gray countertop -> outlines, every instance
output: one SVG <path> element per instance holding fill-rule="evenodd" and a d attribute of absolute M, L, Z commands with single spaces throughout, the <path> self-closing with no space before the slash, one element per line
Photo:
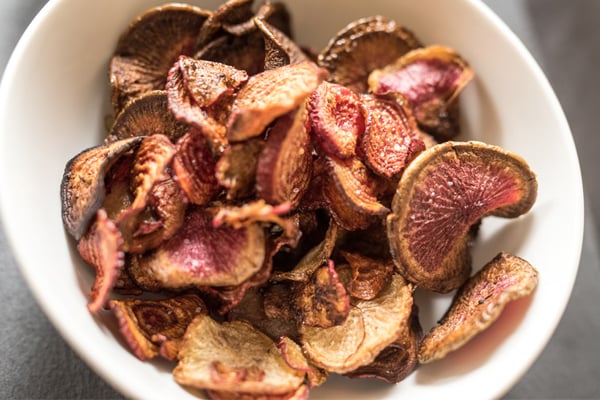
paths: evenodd
<path fill-rule="evenodd" d="M 533 366 L 507 395 L 505 399 L 600 399 L 600 300 L 600 243 L 596 231 L 596 221 L 600 216 L 600 180 L 596 178 L 600 137 L 595 119 L 600 116 L 600 0 L 485 0 L 524 42 L 545 71 L 561 102 L 571 126 L 580 157 L 585 188 L 586 210 L 586 224 L 581 262 L 572 297 L 560 324 L 547 347 Z M 3 232 L 0 228 L 0 395 L 0 399 L 39 399 L 73 398 L 105 399 L 123 398 L 99 377 L 70 349 L 39 308 L 21 276 Z M 0 72 L 3 70 L 18 39 L 35 14 L 44 4 L 46 0 L 1 0 L 0 5 Z"/>

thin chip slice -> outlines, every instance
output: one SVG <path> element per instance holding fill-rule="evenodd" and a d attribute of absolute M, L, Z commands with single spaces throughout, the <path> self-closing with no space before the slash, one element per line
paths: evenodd
<path fill-rule="evenodd" d="M 253 393 L 231 392 L 212 390 L 205 390 L 211 400 L 307 400 L 309 395 L 309 389 L 306 385 L 302 385 L 297 389 L 288 393 L 280 394 Z"/>
<path fill-rule="evenodd" d="M 265 46 L 265 51 L 264 70 L 269 70 L 304 61 L 308 61 L 308 57 L 304 53 L 300 47 L 285 34 L 275 27 L 270 24 L 262 18 L 255 17 L 254 22 L 256 26 L 263 35 Z"/>
<path fill-rule="evenodd" d="M 398 92 L 408 99 L 413 108 L 414 114 L 421 128 L 433 135 L 440 140 L 450 140 L 459 133 L 458 119 L 453 115 L 457 112 L 456 100 L 460 92 L 474 76 L 473 70 L 465 60 L 454 50 L 450 48 L 436 45 L 413 50 L 401 57 L 393 63 L 381 69 L 373 71 L 369 77 L 369 90 L 374 93 Z"/>
<path fill-rule="evenodd" d="M 87 229 L 90 222 L 102 205 L 105 195 L 105 176 L 112 165 L 124 154 L 136 147 L 144 139 L 141 137 L 133 137 L 115 142 L 107 145 L 94 147 L 83 151 L 67 162 L 60 187 L 63 223 L 67 231 L 78 241 Z"/>
<path fill-rule="evenodd" d="M 124 264 L 124 253 L 121 249 L 123 240 L 119 231 L 115 225 L 107 216 L 106 212 L 102 208 L 96 212 L 96 218 L 89 230 L 83 236 L 78 244 L 78 251 L 84 261 L 94 267 L 96 275 L 91 291 L 88 306 L 89 311 L 93 314 L 98 313 L 106 304 L 109 298 L 110 293 L 119 276 Z"/>
<path fill-rule="evenodd" d="M 357 299 L 366 300 L 372 300 L 379 294 L 391 277 L 394 270 L 394 265 L 392 261 L 385 261 L 375 260 L 362 255 L 360 253 L 342 252 L 342 255 L 349 264 L 352 271 L 352 279 L 348 288 L 349 294 Z"/>
<path fill-rule="evenodd" d="M 361 99 L 367 117 L 365 130 L 359 141 L 358 153 L 371 170 L 379 175 L 389 178 L 399 176 L 408 164 L 414 157 L 426 148 L 413 117 L 409 106 L 401 95 L 389 93 L 384 95 L 362 95 Z"/>
<path fill-rule="evenodd" d="M 227 190 L 227 199 L 229 200 L 246 198 L 253 195 L 256 181 L 256 170 L 258 163 L 259 156 L 265 146 L 265 141 L 260 138 L 250 139 L 250 140 L 238 143 L 234 143 L 227 147 L 217 162 L 215 174 L 219 184 Z"/>
<path fill-rule="evenodd" d="M 253 32 L 240 36 L 225 35 L 216 38 L 204 46 L 195 54 L 194 58 L 204 60 L 222 63 L 244 71 L 250 76 L 255 75 L 264 71 L 265 48 L 263 36 L 257 29 L 252 21 Z"/>
<path fill-rule="evenodd" d="M 538 285 L 538 271 L 525 260 L 516 256 L 501 252 L 479 271 L 457 292 L 450 308 L 438 325 L 433 328 L 424 338 L 419 348 L 418 359 L 420 363 L 428 363 L 443 358 L 450 352 L 457 350 L 468 342 L 476 335 L 490 326 L 501 314 L 506 304 L 518 298 L 530 295 Z"/>
<path fill-rule="evenodd" d="M 152 8 L 135 18 L 120 38 L 111 61 L 109 70 L 112 93 L 112 102 L 115 114 L 119 113 L 131 99 L 150 91 L 164 89 L 167 73 L 177 58 L 182 54 L 189 55 L 193 54 L 199 30 L 211 13 L 191 5 L 174 3 Z"/>
<path fill-rule="evenodd" d="M 233 104 L 227 124 L 228 131 L 227 137 L 232 142 L 245 140 L 260 135 L 270 123 L 278 117 L 298 107 L 317 87 L 326 76 L 326 72 L 309 61 L 303 62 L 266 71 L 251 77 L 243 88 L 239 91 Z"/>
<path fill-rule="evenodd" d="M 289 202 L 292 208 L 296 208 L 308 187 L 312 172 L 312 162 L 311 143 L 309 133 L 309 126 L 308 112 L 303 102 L 298 109 L 279 118 L 270 130 L 265 146 L 259 157 L 256 175 L 256 191 L 258 196 L 273 205 Z"/>
<path fill-rule="evenodd" d="M 216 196 L 219 190 L 218 182 L 215 175 L 216 165 L 216 160 L 212 153 L 210 144 L 203 134 L 195 130 L 191 130 L 187 134 L 178 141 L 176 153 L 173 162 L 173 168 L 177 181 L 185 193 L 187 198 L 191 203 L 199 205 L 205 205 Z"/>
<path fill-rule="evenodd" d="M 227 0 L 216 9 L 209 17 L 198 32 L 197 46 L 201 47 L 224 33 L 224 27 L 243 23 L 252 19 L 254 14 L 252 10 L 253 0 Z"/>
<path fill-rule="evenodd" d="M 146 287 L 150 286 L 177 289 L 207 286 L 227 286 L 238 285 L 248 279 L 262 267 L 265 259 L 265 236 L 262 228 L 256 225 L 252 225 L 239 229 L 223 226 L 216 228 L 212 226 L 212 215 L 199 208 L 193 208 L 188 211 L 184 224 L 177 233 L 154 250 L 143 255 L 138 261 L 138 267 L 130 270 L 136 280 Z"/>
<path fill-rule="evenodd" d="M 194 317 L 199 314 L 206 314 L 208 310 L 199 296 L 194 294 L 185 294 L 166 299 L 158 300 L 127 299 L 117 300 L 111 300 L 109 304 L 110 308 L 117 317 L 121 333 L 135 356 L 142 360 L 152 359 L 161 353 L 161 347 L 170 349 L 168 353 L 163 352 L 167 359 L 176 359 L 177 349 L 187 327 Z"/>
<path fill-rule="evenodd" d="M 408 166 L 401 179 L 392 203 L 392 212 L 387 219 L 387 231 L 394 262 L 399 271 L 410 281 L 428 290 L 440 292 L 448 292 L 459 287 L 469 277 L 471 269 L 470 242 L 473 235 L 471 227 L 487 214 L 507 218 L 514 218 L 527 212 L 534 204 L 537 194 L 537 181 L 535 175 L 522 158 L 499 147 L 479 142 L 446 142 L 424 151 Z"/>
<path fill-rule="evenodd" d="M 350 305 L 350 299 L 336 272 L 334 262 L 329 259 L 327 264 L 317 269 L 308 281 L 296 285 L 294 292 L 294 303 L 295 315 L 299 322 L 304 326 L 327 328 L 342 324 L 348 316 Z"/>
<path fill-rule="evenodd" d="M 294 340 L 284 336 L 279 339 L 277 346 L 280 350 L 286 363 L 293 369 L 306 373 L 309 388 L 311 388 L 319 386 L 325 382 L 328 376 L 327 371 L 321 369 L 311 364 L 309 360 L 305 356 L 302 351 L 302 349 Z"/>
<path fill-rule="evenodd" d="M 236 24 L 224 24 L 223 29 L 232 35 L 241 36 L 256 31 L 255 19 L 260 19 L 265 21 L 276 28 L 289 37 L 291 36 L 291 18 L 287 6 L 283 3 L 279 2 L 265 1 L 258 8 L 252 19 Z"/>
<path fill-rule="evenodd" d="M 304 373 L 290 368 L 284 360 L 275 343 L 268 337 L 246 322 L 236 321 L 219 323 L 204 314 L 195 318 L 188 328 L 179 353 L 180 361 L 173 372 L 175 380 L 182 385 L 211 390 L 267 394 L 284 394 L 298 389 L 304 382 Z"/>
<path fill-rule="evenodd" d="M 331 74 L 330 81 L 343 85 L 359 93 L 367 92 L 368 85 L 367 80 L 371 71 L 385 66 L 393 62 L 399 57 L 411 50 L 422 46 L 419 41 L 412 32 L 393 21 L 380 16 L 373 16 L 360 19 L 350 24 L 333 37 L 327 46 L 319 55 L 318 61 L 319 65 L 327 69 Z"/>
<path fill-rule="evenodd" d="M 344 323 L 330 328 L 321 328 L 304 326 L 300 327 L 302 345 L 305 353 L 314 364 L 329 371 L 344 374 L 355 370 L 361 366 L 371 364 L 382 350 L 400 338 L 410 320 L 413 302 L 413 288 L 400 276 L 395 274 L 390 283 L 379 295 L 376 299 L 368 301 L 358 301 L 352 305 L 348 317 Z"/>
<path fill-rule="evenodd" d="M 359 96 L 351 90 L 344 86 L 327 82 L 322 82 L 310 98 L 310 115 L 312 127 L 311 133 L 314 140 L 323 152 L 332 157 L 346 159 L 355 155 L 358 138 L 363 134 L 365 127 L 365 120 L 361 103 Z"/>

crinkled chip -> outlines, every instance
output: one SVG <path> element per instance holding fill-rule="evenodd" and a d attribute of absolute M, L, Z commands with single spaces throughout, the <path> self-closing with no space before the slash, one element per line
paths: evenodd
<path fill-rule="evenodd" d="M 342 252 L 342 256 L 350 265 L 352 272 L 352 279 L 348 288 L 349 294 L 357 299 L 366 300 L 372 300 L 379 294 L 391 277 L 394 270 L 394 265 L 392 261 L 382 261 L 369 258 L 358 253 Z"/>
<path fill-rule="evenodd" d="M 254 17 L 254 22 L 256 26 L 263 35 L 265 46 L 265 52 L 264 69 L 267 70 L 278 68 L 286 65 L 293 64 L 308 60 L 308 58 L 304 53 L 300 47 L 285 34 L 273 26 L 263 19 Z"/>
<path fill-rule="evenodd" d="M 344 323 L 330 328 L 323 328 L 303 326 L 300 327 L 302 345 L 305 353 L 314 364 L 329 371 L 344 374 L 371 363 L 383 349 L 397 340 L 403 334 L 410 319 L 413 304 L 412 287 L 400 276 L 395 274 L 386 288 L 374 300 L 364 301 L 358 301 L 352 304 L 349 315 Z"/>
<path fill-rule="evenodd" d="M 131 270 L 136 280 L 146 286 L 142 281 L 154 282 L 165 288 L 178 289 L 205 286 L 227 286 L 238 285 L 248 279 L 262 267 L 265 259 L 265 236 L 262 228 L 255 224 L 239 229 L 223 226 L 216 228 L 212 226 L 212 215 L 198 207 L 188 211 L 183 225 L 177 233 L 157 248 L 143 255 L 139 260 L 139 267 Z"/>
<path fill-rule="evenodd" d="M 224 28 L 228 26 L 240 24 L 250 20 L 254 14 L 252 8 L 253 0 L 227 0 L 214 11 L 209 17 L 198 32 L 198 46 L 202 46 L 216 37 L 227 32 Z"/>
<path fill-rule="evenodd" d="M 129 299 L 111 300 L 109 306 L 117 318 L 121 333 L 127 342 L 132 352 L 141 360 L 147 360 L 160 355 L 171 360 L 176 359 L 178 347 L 187 327 L 194 317 L 199 314 L 206 314 L 208 311 L 201 298 L 195 294 L 184 294 L 179 296 L 158 300 Z"/>
<path fill-rule="evenodd" d="M 524 259 L 507 253 L 501 252 L 472 277 L 467 282 L 456 294 L 451 306 L 439 324 L 432 329 L 424 338 L 419 348 L 418 359 L 420 363 L 428 363 L 445 357 L 448 353 L 458 349 L 464 345 L 480 332 L 486 329 L 499 317 L 507 303 L 518 298 L 530 295 L 538 285 L 538 271 Z"/>
<path fill-rule="evenodd" d="M 142 141 L 143 137 L 133 137 L 126 139 L 120 140 L 110 144 L 91 148 L 80 153 L 68 161 L 62 178 L 60 191 L 61 195 L 62 215 L 63 222 L 68 232 L 78 240 L 84 234 L 91 220 L 102 205 L 105 195 L 105 176 L 110 168 L 121 156 L 134 148 Z"/>
<path fill-rule="evenodd" d="M 276 118 L 298 107 L 317 87 L 326 76 L 326 72 L 310 61 L 306 61 L 262 72 L 249 78 L 248 82 L 238 93 L 234 101 L 227 125 L 228 130 L 227 137 L 231 142 L 245 140 L 262 134 L 267 126 Z"/>
<path fill-rule="evenodd" d="M 284 394 L 298 389 L 304 382 L 304 373 L 293 369 L 288 366 L 277 347 L 275 342 L 248 323 L 241 321 L 235 321 L 219 323 L 206 315 L 200 315 L 195 318 L 186 331 L 179 354 L 180 361 L 173 372 L 175 380 L 181 384 L 203 389 L 249 393 L 274 394 Z"/>
<path fill-rule="evenodd" d="M 387 219 L 388 238 L 396 267 L 410 281 L 428 290 L 440 292 L 448 292 L 460 286 L 470 276 L 471 262 L 469 243 L 472 237 L 471 227 L 487 214 L 511 219 L 527 212 L 534 204 L 537 193 L 537 179 L 527 164 L 520 156 L 495 146 L 478 142 L 447 142 L 431 148 L 422 153 L 410 164 L 402 176 L 392 203 L 392 212 Z"/>
<path fill-rule="evenodd" d="M 308 384 L 310 388 L 319 386 L 325 382 L 328 375 L 327 371 L 321 369 L 311 364 L 309 360 L 305 356 L 302 351 L 302 348 L 293 340 L 288 337 L 282 336 L 277 345 L 281 352 L 286 363 L 293 369 L 306 373 Z"/>
<path fill-rule="evenodd" d="M 96 218 L 89 230 L 84 234 L 78 244 L 78 251 L 84 261 L 94 267 L 96 275 L 90 294 L 90 301 L 88 304 L 88 308 L 91 313 L 98 313 L 106 304 L 109 298 L 111 290 L 115 284 L 124 264 L 124 253 L 121 249 L 123 240 L 119 231 L 115 225 L 107 216 L 106 212 L 102 208 L 96 212 Z"/>

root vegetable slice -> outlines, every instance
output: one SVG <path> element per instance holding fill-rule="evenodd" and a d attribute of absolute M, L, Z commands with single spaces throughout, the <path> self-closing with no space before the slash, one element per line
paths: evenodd
<path fill-rule="evenodd" d="M 264 71 L 265 47 L 263 36 L 252 23 L 254 31 L 242 36 L 233 36 L 229 35 L 221 36 L 213 40 L 204 46 L 195 54 L 194 58 L 204 60 L 223 63 L 244 71 L 250 76 L 257 74 Z"/>
<path fill-rule="evenodd" d="M 308 129 L 308 112 L 303 102 L 298 109 L 279 118 L 269 132 L 265 146 L 259 157 L 256 175 L 256 191 L 258 196 L 271 204 L 280 204 L 289 202 L 292 208 L 296 208 L 307 188 L 312 174 L 312 163 L 311 144 Z"/>
<path fill-rule="evenodd" d="M 199 30 L 211 13 L 194 6 L 174 3 L 153 8 L 142 14 L 132 21 L 126 32 L 120 38 L 110 64 L 110 81 L 112 89 L 112 103 L 116 115 L 132 99 L 150 90 L 164 89 L 168 72 L 175 61 L 180 55 L 193 55 Z"/>
<path fill-rule="evenodd" d="M 392 261 L 386 262 L 372 259 L 364 256 L 358 253 L 342 252 L 341 255 L 350 265 L 352 272 L 352 279 L 348 288 L 349 294 L 357 299 L 366 300 L 371 300 L 376 297 L 391 278 L 394 269 L 394 265 Z"/>
<path fill-rule="evenodd" d="M 91 291 L 88 306 L 89 311 L 94 314 L 98 313 L 105 305 L 109 298 L 110 292 L 115 284 L 124 264 L 124 253 L 121 249 L 122 243 L 122 238 L 120 233 L 116 226 L 107 216 L 106 212 L 102 208 L 96 212 L 96 219 L 90 228 L 83 236 L 78 244 L 78 251 L 84 261 L 92 266 L 96 272 L 96 276 Z"/>
<path fill-rule="evenodd" d="M 78 241 L 87 229 L 90 221 L 101 207 L 105 197 L 105 177 L 109 169 L 121 156 L 134 148 L 142 141 L 143 137 L 133 137 L 115 142 L 107 145 L 94 147 L 83 151 L 67 162 L 62 180 L 60 191 L 61 195 L 62 215 L 63 223 L 67 231 Z"/>
<path fill-rule="evenodd" d="M 358 153 L 372 171 L 387 178 L 399 176 L 409 162 L 419 153 L 424 150 L 425 146 L 411 112 L 409 106 L 401 95 L 391 93 L 383 95 L 362 95 L 361 99 L 367 116 L 365 130 L 359 141 Z"/>
<path fill-rule="evenodd" d="M 208 313 L 207 309 L 200 297 L 194 294 L 186 294 L 160 300 L 126 299 L 109 301 L 110 308 L 117 318 L 121 333 L 127 342 L 131 350 L 139 359 L 144 360 L 152 359 L 160 354 L 171 360 L 176 359 L 177 349 L 188 325 L 196 315 Z"/>
<path fill-rule="evenodd" d="M 409 322 L 413 304 L 412 287 L 400 276 L 395 274 L 389 284 L 379 295 L 376 299 L 369 301 L 358 301 L 352 305 L 348 317 L 344 323 L 330 328 L 321 328 L 304 326 L 300 327 L 302 345 L 305 353 L 314 364 L 329 371 L 344 374 L 355 370 L 359 367 L 371 363 L 382 350 L 400 338 Z"/>
<path fill-rule="evenodd" d="M 274 206 L 268 204 L 262 199 L 246 203 L 242 206 L 236 207 L 221 206 L 213 219 L 213 226 L 218 227 L 224 224 L 231 226 L 236 229 L 253 224 L 258 222 L 276 224 L 284 229 L 289 228 L 288 236 L 293 237 L 299 235 L 298 228 L 294 225 L 292 220 L 285 220 L 282 216 L 290 212 L 292 206 L 289 202 Z"/>
<path fill-rule="evenodd" d="M 277 346 L 280 350 L 286 363 L 293 369 L 306 373 L 309 387 L 311 388 L 319 386 L 326 381 L 328 374 L 327 372 L 311 364 L 307 358 L 303 355 L 302 348 L 297 343 L 288 337 L 285 336 L 280 338 Z"/>
<path fill-rule="evenodd" d="M 363 134 L 365 127 L 365 120 L 360 99 L 357 94 L 344 86 L 327 82 L 322 82 L 310 98 L 310 114 L 313 138 L 322 151 L 333 158 L 346 159 L 355 155 L 358 138 Z"/>
<path fill-rule="evenodd" d="M 408 324 L 404 325 L 405 329 L 398 340 L 388 346 L 380 352 L 372 363 L 362 366 L 346 375 L 352 378 L 377 378 L 391 384 L 398 383 L 404 379 L 416 368 L 418 361 L 417 356 L 419 344 L 422 336 L 422 329 L 418 320 L 416 306 L 413 305 L 413 311 Z"/>
<path fill-rule="evenodd" d="M 330 81 L 346 86 L 358 93 L 363 93 L 367 91 L 368 85 L 367 80 L 371 71 L 385 66 L 392 63 L 399 57 L 411 50 L 422 46 L 420 42 L 411 31 L 399 25 L 395 22 L 379 16 L 373 16 L 360 19 L 350 24 L 339 32 L 336 36 L 332 38 L 327 46 L 319 55 L 318 59 L 319 65 L 327 69 L 331 74 Z"/>
<path fill-rule="evenodd" d="M 209 138 L 216 154 L 222 152 L 221 148 L 226 144 L 225 135 L 225 119 L 228 112 L 233 95 L 237 90 L 248 78 L 247 73 L 225 64 L 202 60 L 198 60 L 185 56 L 181 56 L 169 71 L 166 86 L 169 108 L 175 115 L 177 119 L 183 121 L 199 130 Z"/>
<path fill-rule="evenodd" d="M 185 193 L 187 198 L 191 203 L 199 205 L 205 205 L 216 196 L 219 190 L 218 182 L 215 176 L 216 162 L 211 150 L 210 144 L 201 132 L 194 130 L 190 130 L 177 144 L 177 148 L 173 163 L 173 169 L 179 184 Z"/>
<path fill-rule="evenodd" d="M 256 26 L 263 35 L 264 39 L 265 51 L 264 69 L 269 70 L 309 60 L 304 53 L 300 47 L 285 34 L 275 27 L 271 25 L 263 19 L 254 17 L 254 22 Z"/>
<path fill-rule="evenodd" d="M 265 142 L 260 138 L 250 139 L 250 140 L 238 143 L 234 143 L 227 147 L 217 162 L 215 174 L 219 184 L 227 189 L 227 199 L 230 200 L 243 198 L 251 196 L 254 191 L 256 180 L 256 171 L 260 154 L 264 148 Z"/>
<path fill-rule="evenodd" d="M 230 26 L 244 23 L 252 19 L 254 14 L 252 10 L 253 0 L 228 0 L 217 8 L 209 17 L 198 32 L 198 47 L 201 47 L 223 33 L 224 28 Z"/>
<path fill-rule="evenodd" d="M 297 389 L 304 383 L 304 373 L 290 368 L 286 363 L 276 345 L 271 339 L 246 322 L 240 321 L 224 322 L 220 324 L 206 315 L 200 315 L 195 318 L 186 331 L 179 355 L 180 360 L 173 372 L 175 380 L 183 385 L 212 390 L 247 393 L 278 394 L 288 393 Z"/>
<path fill-rule="evenodd" d="M 460 348 L 480 332 L 488 328 L 500 315 L 507 303 L 518 298 L 530 295 L 538 285 L 538 271 L 522 258 L 502 252 L 495 257 L 471 278 L 467 282 L 457 293 L 450 308 L 437 326 L 432 329 L 424 338 L 419 348 L 418 357 L 420 363 L 428 363 L 443 358 L 449 353 Z"/>
<path fill-rule="evenodd" d="M 212 216 L 202 209 L 194 208 L 188 211 L 184 224 L 177 233 L 154 250 L 143 255 L 138 261 L 139 266 L 130 270 L 136 280 L 144 286 L 178 289 L 191 287 L 214 286 L 231 286 L 240 284 L 249 278 L 262 267 L 265 259 L 265 236 L 262 228 L 257 225 L 252 225 L 239 229 L 223 226 L 216 228 L 212 226 Z"/>
<path fill-rule="evenodd" d="M 345 229 L 350 230 L 365 229 L 380 217 L 388 213 L 389 209 L 379 202 L 377 198 L 381 186 L 378 180 L 358 158 L 354 157 L 348 160 L 336 160 L 330 157 L 327 161 L 330 182 L 323 187 L 323 193 L 332 215 L 338 224 Z"/>
<path fill-rule="evenodd" d="M 167 92 L 164 90 L 154 90 L 143 94 L 130 101 L 127 105 L 117 116 L 110 130 L 107 140 L 107 142 L 111 142 L 121 139 L 137 136 L 149 136 L 155 134 L 165 134 L 172 142 L 176 142 L 188 130 L 188 125 L 182 122 L 177 121 L 168 108 L 168 103 Z"/>
<path fill-rule="evenodd" d="M 308 281 L 301 284 L 295 289 L 294 303 L 295 313 L 300 324 L 306 326 L 326 328 L 342 324 L 346 319 L 348 315 L 350 307 L 349 297 L 336 272 L 334 262 L 330 259 L 327 265 L 321 267 L 316 270 Z"/>
<path fill-rule="evenodd" d="M 280 31 L 287 36 L 291 38 L 291 18 L 288 10 L 285 4 L 280 2 L 273 2 L 269 1 L 261 4 L 252 19 L 238 24 L 224 24 L 223 29 L 232 35 L 241 36 L 256 31 L 255 19 L 259 19 L 265 21 Z"/>
<path fill-rule="evenodd" d="M 297 389 L 288 393 L 280 394 L 254 393 L 231 392 L 211 390 L 205 390 L 211 400 L 307 400 L 309 395 L 309 389 L 306 385 L 302 385 Z"/>
<path fill-rule="evenodd" d="M 456 107 L 450 109 L 450 105 L 454 103 L 458 95 L 474 75 L 473 70 L 465 60 L 454 50 L 443 46 L 430 46 L 425 48 L 413 50 L 401 57 L 393 63 L 381 69 L 373 71 L 369 77 L 369 89 L 375 93 L 397 92 L 406 97 L 413 107 L 415 116 L 421 127 L 439 139 L 447 140 L 452 138 L 458 134 L 458 120 L 454 115 L 457 111 Z"/>
<path fill-rule="evenodd" d="M 298 63 L 266 71 L 251 77 L 243 88 L 239 91 L 233 104 L 227 124 L 228 132 L 228 139 L 233 142 L 245 140 L 260 135 L 270 123 L 278 117 L 298 107 L 317 87 L 325 77 L 326 72 L 309 61 Z"/>
<path fill-rule="evenodd" d="M 392 203 L 392 212 L 387 219 L 387 229 L 392 255 L 397 268 L 408 280 L 428 290 L 440 292 L 448 292 L 458 287 L 468 278 L 471 268 L 471 258 L 469 250 L 469 243 L 472 237 L 471 227 L 483 217 L 489 215 L 508 218 L 514 218 L 528 211 L 534 204 L 537 193 L 537 181 L 533 172 L 522 158 L 499 147 L 479 142 L 447 142 L 426 150 L 411 163 L 403 174 Z"/>

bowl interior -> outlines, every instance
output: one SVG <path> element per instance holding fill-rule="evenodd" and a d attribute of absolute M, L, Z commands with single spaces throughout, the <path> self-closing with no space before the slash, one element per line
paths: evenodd
<path fill-rule="evenodd" d="M 379 14 L 395 20 L 413 30 L 425 44 L 440 43 L 454 48 L 471 63 L 477 76 L 461 97 L 464 123 L 463 139 L 476 139 L 501 146 L 524 157 L 539 177 L 539 200 L 529 214 L 516 220 L 485 219 L 474 253 L 475 268 L 480 267 L 500 251 L 512 252 L 528 260 L 540 271 L 540 284 L 533 297 L 511 303 L 493 327 L 441 362 L 421 367 L 400 385 L 391 386 L 370 380 L 352 380 L 336 377 L 313 393 L 316 398 L 363 398 L 404 396 L 408 398 L 453 398 L 475 390 L 478 398 L 498 397 L 512 386 L 533 362 L 553 333 L 570 295 L 579 260 L 583 230 L 583 199 L 579 164 L 568 125 L 551 88 L 530 55 L 504 24 L 480 2 L 435 0 L 374 0 L 359 2 L 305 0 L 301 2 L 287 1 L 292 12 L 294 33 L 299 42 L 320 50 L 338 30 L 359 17 Z M 108 317 L 93 318 L 85 308 L 94 273 L 78 259 L 73 243 L 62 228 L 59 186 L 66 161 L 82 150 L 100 142 L 105 132 L 104 120 L 108 110 L 107 64 L 118 37 L 135 15 L 163 1 L 149 0 L 86 2 L 75 0 L 50 0 L 22 37 L 5 71 L 0 92 L 0 200 L 4 225 L 22 272 L 41 306 L 67 341 L 105 379 L 130 398 L 195 398 L 199 394 L 183 389 L 172 380 L 170 363 L 138 361 L 115 335 L 114 321 Z M 449 297 L 417 293 L 423 327 L 431 327 L 448 305 Z M 213 10 L 220 2 L 195 0 L 189 2 Z"/>

